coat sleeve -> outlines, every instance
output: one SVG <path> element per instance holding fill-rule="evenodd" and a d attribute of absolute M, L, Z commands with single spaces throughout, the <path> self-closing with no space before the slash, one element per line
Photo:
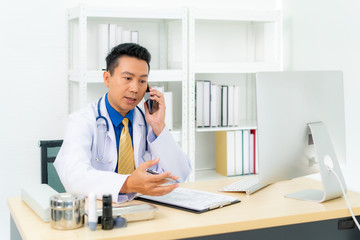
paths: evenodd
<path fill-rule="evenodd" d="M 93 139 L 96 128 L 96 123 L 94 114 L 90 106 L 87 111 L 78 112 L 70 115 L 68 119 L 65 131 L 63 144 L 55 160 L 54 165 L 62 183 L 68 193 L 69 192 L 87 196 L 90 192 L 94 192 L 100 200 L 103 194 L 111 194 L 113 201 L 125 201 L 133 198 L 135 194 L 120 195 L 120 200 L 118 194 L 128 176 L 129 175 L 121 175 L 111 171 L 104 171 L 95 169 L 91 164 Z"/>
<path fill-rule="evenodd" d="M 174 175 L 178 176 L 180 182 L 184 182 L 188 177 L 191 171 L 191 165 L 190 160 L 186 154 L 182 150 L 178 144 L 176 143 L 166 125 L 161 133 L 157 138 L 151 129 L 149 132 L 147 140 L 148 140 L 150 151 L 153 158 L 160 158 L 160 160 L 157 171 L 162 172 L 170 171 Z"/>

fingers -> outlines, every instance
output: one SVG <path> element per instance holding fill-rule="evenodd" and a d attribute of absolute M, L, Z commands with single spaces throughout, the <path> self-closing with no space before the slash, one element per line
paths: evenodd
<path fill-rule="evenodd" d="M 144 162 L 140 164 L 137 168 L 138 169 L 145 171 L 146 169 L 151 167 L 157 164 L 158 164 L 158 163 L 160 159 L 161 158 L 156 158 L 156 159 Z"/>
<path fill-rule="evenodd" d="M 174 184 L 166 184 L 170 182 L 169 181 L 168 178 L 161 178 L 160 174 L 158 175 L 150 175 L 150 174 L 147 176 L 142 178 L 141 181 L 141 190 L 140 188 L 138 192 L 146 195 L 158 196 L 166 194 L 170 192 L 179 186 L 180 185 L 176 183 Z M 168 174 L 164 175 L 167 176 L 167 175 Z"/>
<path fill-rule="evenodd" d="M 158 174 L 151 174 L 146 172 L 146 169 L 150 168 L 155 165 L 159 163 L 160 159 L 159 158 L 141 163 L 134 172 L 130 176 L 128 180 L 133 185 L 134 185 L 133 189 L 137 192 L 147 195 L 158 196 L 170 193 L 172 191 L 179 186 L 176 182 L 174 185 L 172 180 L 177 180 L 179 176 L 172 175 L 171 172 L 166 172 Z"/>
<path fill-rule="evenodd" d="M 163 94 L 159 91 L 155 89 L 151 89 L 150 92 L 150 99 L 155 101 L 159 103 L 160 104 L 164 104 L 164 98 Z"/>
<path fill-rule="evenodd" d="M 178 181 L 179 177 L 175 175 L 171 175 L 173 176 L 168 177 L 176 181 L 177 179 Z"/>
<path fill-rule="evenodd" d="M 165 109 L 165 100 L 163 94 L 159 91 L 155 89 L 154 88 L 151 92 L 150 90 L 150 99 L 154 102 L 152 111 L 153 113 L 158 111 L 160 109 Z"/>
<path fill-rule="evenodd" d="M 173 179 L 173 175 L 172 177 L 170 172 L 167 172 L 159 174 L 155 175 L 152 175 L 151 180 L 152 182 L 156 182 L 156 183 L 164 180 L 166 181 L 162 183 L 165 183 L 169 181 L 170 180 L 166 180 L 166 178 L 170 178 L 174 180 L 175 180 L 177 179 Z"/>
<path fill-rule="evenodd" d="M 153 96 L 161 98 L 160 97 L 164 95 L 158 90 L 156 89 L 152 89 L 151 87 L 149 94 L 150 92 L 150 97 L 154 97 Z"/>

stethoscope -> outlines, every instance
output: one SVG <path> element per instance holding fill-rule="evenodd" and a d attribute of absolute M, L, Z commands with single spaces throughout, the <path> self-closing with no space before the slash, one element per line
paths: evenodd
<path fill-rule="evenodd" d="M 99 160 L 103 160 L 104 152 L 104 151 L 106 147 L 106 139 L 108 135 L 109 129 L 109 124 L 107 119 L 101 114 L 100 105 L 102 98 L 103 97 L 101 97 L 98 102 L 98 117 L 96 118 L 97 128 L 97 159 Z M 145 115 L 141 109 L 137 106 L 136 107 L 140 112 L 144 120 L 145 126 L 145 137 L 148 131 L 147 123 L 145 119 Z M 148 145 L 146 137 L 145 138 L 145 152 L 149 151 L 148 150 Z M 104 124 L 107 127 L 105 128 L 104 129 Z"/>

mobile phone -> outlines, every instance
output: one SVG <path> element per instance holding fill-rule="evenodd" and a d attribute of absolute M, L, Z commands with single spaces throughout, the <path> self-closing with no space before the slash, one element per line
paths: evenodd
<path fill-rule="evenodd" d="M 150 114 L 152 114 L 154 109 L 154 101 L 150 99 L 150 95 L 149 91 L 150 93 L 149 85 L 147 85 L 147 89 L 145 94 L 144 97 L 145 102 L 147 103 Z"/>

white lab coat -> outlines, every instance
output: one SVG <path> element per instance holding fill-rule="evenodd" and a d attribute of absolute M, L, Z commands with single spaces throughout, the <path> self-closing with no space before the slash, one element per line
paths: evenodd
<path fill-rule="evenodd" d="M 96 158 L 97 144 L 97 127 L 96 118 L 98 115 L 98 100 L 78 111 L 69 115 L 65 131 L 63 144 L 55 160 L 54 165 L 67 192 L 81 194 L 87 196 L 90 192 L 94 192 L 99 199 L 104 194 L 112 194 L 113 201 L 123 202 L 134 198 L 135 193 L 120 195 L 118 194 L 122 186 L 129 175 L 122 175 L 114 172 L 117 164 L 117 149 L 114 129 L 105 105 L 105 94 L 101 101 L 100 106 L 101 115 L 105 117 L 109 124 L 109 131 L 106 140 L 106 146 L 104 152 L 104 159 L 99 160 Z M 142 162 L 157 158 L 160 158 L 160 162 L 151 169 L 161 172 L 169 171 L 178 176 L 180 182 L 185 181 L 191 170 L 190 160 L 182 151 L 178 145 L 174 140 L 166 126 L 161 134 L 156 138 L 149 124 L 147 137 L 148 145 L 148 152 L 145 151 L 145 124 L 143 116 L 137 108 L 135 108 L 133 119 L 133 139 L 135 166 L 139 166 Z"/>

